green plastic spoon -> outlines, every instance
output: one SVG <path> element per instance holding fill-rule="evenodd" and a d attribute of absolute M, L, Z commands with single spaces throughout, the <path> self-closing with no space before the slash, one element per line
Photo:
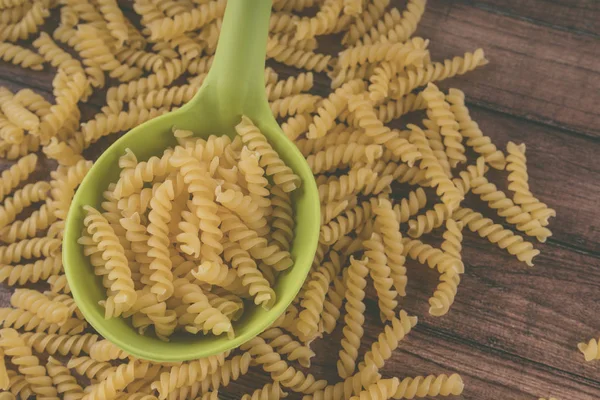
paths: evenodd
<path fill-rule="evenodd" d="M 127 352 L 139 358 L 161 362 L 178 361 L 202 358 L 237 347 L 259 334 L 283 313 L 299 291 L 311 266 L 318 242 L 320 219 L 320 206 L 318 193 L 314 177 L 303 156 L 292 142 L 288 140 L 273 117 L 267 101 L 264 84 L 264 71 L 267 37 L 272 0 L 228 0 L 214 63 L 203 85 L 194 98 L 181 109 L 146 122 L 127 133 L 102 154 L 89 172 L 76 193 L 67 218 L 63 246 L 63 262 L 69 284 L 76 302 L 86 319 L 97 332 Z M 125 320 L 120 318 L 104 319 L 102 307 L 97 304 L 106 297 L 105 290 L 77 241 L 83 229 L 84 205 L 100 206 L 103 191 L 119 177 L 118 158 L 130 147 L 141 161 L 162 153 L 166 147 L 171 147 L 177 144 L 172 135 L 172 127 L 192 130 L 203 138 L 213 134 L 235 136 L 234 126 L 240 121 L 242 115 L 246 115 L 255 122 L 287 165 L 302 179 L 301 188 L 295 191 L 293 197 L 296 226 L 291 252 L 295 264 L 291 268 L 280 275 L 276 283 L 277 302 L 269 312 L 248 302 L 242 318 L 234 323 L 235 338 L 185 334 L 174 335 L 168 343 L 151 336 L 142 336 Z"/>

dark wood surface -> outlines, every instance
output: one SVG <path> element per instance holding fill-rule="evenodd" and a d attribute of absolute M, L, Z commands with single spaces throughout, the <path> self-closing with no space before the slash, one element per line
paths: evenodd
<path fill-rule="evenodd" d="M 466 270 L 453 308 L 447 316 L 435 319 L 427 314 L 427 300 L 436 285 L 437 276 L 423 266 L 409 261 L 409 294 L 403 305 L 408 312 L 419 316 L 420 322 L 383 369 L 385 377 L 460 372 L 465 382 L 464 399 L 476 400 L 509 399 L 522 400 L 553 396 L 563 400 L 592 400 L 600 398 L 600 363 L 585 363 L 576 346 L 579 341 L 600 336 L 600 324 L 596 307 L 600 300 L 600 55 L 600 3 L 596 0 L 484 0 L 472 1 L 431 0 L 417 34 L 430 39 L 433 58 L 441 59 L 483 46 L 490 61 L 488 66 L 466 76 L 442 83 L 441 87 L 455 86 L 465 91 L 473 117 L 501 148 L 509 140 L 526 143 L 532 191 L 556 210 L 559 215 L 550 223 L 554 234 L 546 244 L 536 246 L 542 251 L 534 268 L 527 268 L 505 252 L 470 233 L 465 233 L 463 254 Z M 13 89 L 31 87 L 43 92 L 50 98 L 53 69 L 32 73 L 0 62 L 0 83 Z M 311 373 L 336 382 L 335 356 L 339 347 L 339 333 L 314 344 L 316 354 Z M 254 367 L 247 376 L 220 392 L 223 399 L 236 399 L 267 380 L 266 375 Z M 363 347 L 368 347 L 381 330 L 381 324 L 369 313 Z M 102 102 L 95 96 L 85 108 L 84 115 L 92 116 Z M 329 92 L 325 79 L 318 78 L 315 90 L 321 93 Z M 1 285 L 2 303 L 6 304 L 9 290 Z M 279 66 L 283 76 L 295 72 Z M 371 299 L 367 305 L 371 311 L 377 306 Z"/>

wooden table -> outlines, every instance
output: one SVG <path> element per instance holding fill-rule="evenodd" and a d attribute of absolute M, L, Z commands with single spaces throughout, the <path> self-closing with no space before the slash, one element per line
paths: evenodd
<path fill-rule="evenodd" d="M 533 268 L 527 268 L 505 252 L 470 233 L 465 233 L 464 256 L 466 271 L 451 313 L 441 319 L 427 314 L 427 299 L 435 287 L 436 275 L 414 263 L 409 263 L 409 295 L 403 305 L 408 312 L 419 316 L 419 323 L 386 366 L 384 375 L 401 377 L 435 373 L 459 372 L 463 376 L 466 387 L 462 398 L 476 400 L 525 400 L 552 395 L 563 400 L 592 400 L 600 398 L 600 362 L 586 364 L 575 346 L 582 340 L 600 336 L 600 319 L 596 308 L 600 300 L 600 90 L 600 3 L 596 0 L 483 0 L 471 1 L 431 0 L 417 34 L 430 39 L 432 56 L 437 59 L 458 55 L 481 46 L 490 60 L 489 65 L 463 78 L 454 79 L 441 87 L 454 86 L 465 90 L 473 117 L 502 149 L 508 140 L 526 143 L 532 191 L 556 210 L 559 215 L 550 224 L 554 234 L 546 244 L 537 246 L 542 252 Z M 0 84 L 15 89 L 31 87 L 51 97 L 52 69 L 34 74 L 0 62 Z M 335 382 L 335 363 L 340 334 L 312 346 L 318 354 L 309 372 Z M 266 381 L 265 374 L 255 367 L 248 376 L 221 391 L 222 399 L 235 399 Z M 376 318 L 375 301 L 369 300 L 366 330 L 363 352 L 382 329 Z M 99 111 L 102 96 L 94 96 L 89 104 L 83 107 L 88 117 Z M 319 78 L 315 92 L 325 93 L 329 91 L 324 80 Z M 3 303 L 7 303 L 8 289 L 1 287 Z M 285 68 L 277 68 L 283 75 L 293 73 Z"/>

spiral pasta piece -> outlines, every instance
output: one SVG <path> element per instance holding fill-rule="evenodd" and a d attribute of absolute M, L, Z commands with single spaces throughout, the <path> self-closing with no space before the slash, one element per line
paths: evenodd
<path fill-rule="evenodd" d="M 579 351 L 584 355 L 585 361 L 592 361 L 600 358 L 600 352 L 599 341 L 595 339 L 590 339 L 590 341 L 586 343 L 586 342 L 579 343 L 578 346 Z"/>
<path fill-rule="evenodd" d="M 346 282 L 347 287 L 345 295 L 346 301 L 346 314 L 344 318 L 345 325 L 343 329 L 343 337 L 341 342 L 342 348 L 339 353 L 339 359 L 337 363 L 338 375 L 343 378 L 347 378 L 354 373 L 359 346 L 364 332 L 363 328 L 365 307 L 363 300 L 365 295 L 366 279 L 369 269 L 367 266 L 369 259 L 359 261 L 351 257 L 351 261 Z"/>
<path fill-rule="evenodd" d="M 548 228 L 542 226 L 540 222 L 532 217 L 529 213 L 525 212 L 521 207 L 517 205 L 492 183 L 483 176 L 475 179 L 471 182 L 472 188 L 472 192 L 480 196 L 482 200 L 488 203 L 489 207 L 493 209 L 510 224 L 514 224 L 517 230 L 524 232 L 526 235 L 535 237 L 541 242 L 545 242 L 552 234 Z"/>
<path fill-rule="evenodd" d="M 444 95 L 433 83 L 429 83 L 427 87 L 422 93 L 423 98 L 427 102 L 428 110 L 428 115 L 431 119 L 439 128 L 451 167 L 454 168 L 460 163 L 466 162 L 465 149 L 461 142 L 462 137 L 458 130 L 459 126 L 449 105 L 446 101 Z"/>
<path fill-rule="evenodd" d="M 10 121 L 18 127 L 25 130 L 34 131 L 38 129 L 40 121 L 36 115 L 28 110 L 22 105 L 14 100 L 13 94 L 6 88 L 0 86 L 0 107 L 2 111 Z"/>
<path fill-rule="evenodd" d="M 280 328 L 270 328 L 261 334 L 262 338 L 269 341 L 269 345 L 273 347 L 279 354 L 285 355 L 288 360 L 293 361 L 298 361 L 300 365 L 306 368 L 310 368 L 311 360 L 315 355 L 314 351 L 312 351 L 308 345 L 305 345 L 295 340 L 290 336 L 286 334 Z"/>
<path fill-rule="evenodd" d="M 463 197 L 452 181 L 448 178 L 438 160 L 435 156 L 431 148 L 423 131 L 417 126 L 411 124 L 407 126 L 411 129 L 410 140 L 417 148 L 421 154 L 423 158 L 420 164 L 420 168 L 426 170 L 426 177 L 431 180 L 432 186 L 436 187 L 436 192 L 440 197 L 445 206 L 449 209 L 448 212 L 450 213 L 458 207 Z"/>
<path fill-rule="evenodd" d="M 384 246 L 384 253 L 387 258 L 387 262 L 390 269 L 390 273 L 396 292 L 401 296 L 406 296 L 406 286 L 407 282 L 404 251 L 404 247 L 402 243 L 402 236 L 400 232 L 400 224 L 393 209 L 390 201 L 384 198 L 379 198 L 373 210 L 375 217 L 375 230 L 381 234 Z"/>
<path fill-rule="evenodd" d="M 323 311 L 326 294 L 334 277 L 340 272 L 341 267 L 338 256 L 334 253 L 330 253 L 331 261 L 326 262 L 313 272 L 310 275 L 305 286 L 306 289 L 300 304 L 302 308 L 298 316 L 296 326 L 302 340 L 305 341 L 315 337 L 318 332 L 321 315 Z"/>
<path fill-rule="evenodd" d="M 44 257 L 53 257 L 56 253 L 61 243 L 60 240 L 46 237 L 42 237 L 38 238 L 26 239 L 11 244 L 7 246 L 0 247 L 0 262 L 7 264 L 16 263 L 24 259 L 30 259 Z"/>
<path fill-rule="evenodd" d="M 250 196 L 245 195 L 241 192 L 237 192 L 231 189 L 223 191 L 218 186 L 216 192 L 216 201 L 238 215 L 249 228 L 255 230 L 258 234 L 263 235 L 268 232 L 267 222 L 263 215 L 262 211 Z"/>
<path fill-rule="evenodd" d="M 204 26 L 214 20 L 223 16 L 226 2 L 223 0 L 214 0 L 201 5 L 197 8 L 175 15 L 171 18 L 165 18 L 151 22 L 147 25 L 151 33 L 150 39 L 153 40 L 161 39 L 166 40 L 172 39 L 183 34 L 188 31 L 195 30 Z"/>
<path fill-rule="evenodd" d="M 349 99 L 348 109 L 356 114 L 357 121 L 361 127 L 365 129 L 365 134 L 371 138 L 375 143 L 383 145 L 393 153 L 396 157 L 400 157 L 404 162 L 411 166 L 418 160 L 423 158 L 419 148 L 413 144 L 409 143 L 405 138 L 400 137 L 397 131 L 392 130 L 384 125 L 377 117 L 372 105 L 364 96 L 354 96 Z"/>
<path fill-rule="evenodd" d="M 290 194 L 285 192 L 279 187 L 276 186 L 271 189 L 271 194 L 272 196 L 271 203 L 273 207 L 271 217 L 271 224 L 272 228 L 271 235 L 272 239 L 285 251 L 289 251 L 294 237 L 294 224 L 295 222 L 294 211 Z"/>
<path fill-rule="evenodd" d="M 68 308 L 63 304 L 54 301 L 40 293 L 34 290 L 26 289 L 18 289 L 12 294 L 10 302 L 13 307 L 33 312 L 39 317 L 51 323 L 61 324 L 65 323 L 70 314 Z"/>
<path fill-rule="evenodd" d="M 20 336 L 18 332 L 13 329 L 2 329 L 0 332 L 0 345 L 5 355 L 11 357 L 11 361 L 25 377 L 35 395 L 43 398 L 45 396 L 57 398 L 57 392 L 52 383 L 51 378 L 47 375 L 44 367 L 40 365 L 39 359 L 33 355 L 30 347 L 26 345 L 24 341 Z"/>
<path fill-rule="evenodd" d="M 308 164 L 314 174 L 318 174 L 335 170 L 347 167 L 353 163 L 362 162 L 372 163 L 383 155 L 383 151 L 382 146 L 377 144 L 364 145 L 353 143 L 334 145 L 314 154 L 312 154 L 306 158 Z"/>
<path fill-rule="evenodd" d="M 0 59 L 6 62 L 9 62 L 16 65 L 34 70 L 42 70 L 43 68 L 44 59 L 39 55 L 31 51 L 20 46 L 9 43 L 0 43 Z"/>
<path fill-rule="evenodd" d="M 450 89 L 446 99 L 451 105 L 450 108 L 459 126 L 459 130 L 461 134 L 466 140 L 467 146 L 472 147 L 475 152 L 485 157 L 486 162 L 494 169 L 503 170 L 506 164 L 505 155 L 499 150 L 498 150 L 489 137 L 484 135 L 477 123 L 473 121 L 465 104 L 465 96 L 463 92 L 457 89 Z"/>
<path fill-rule="evenodd" d="M 25 220 L 17 221 L 10 225 L 0 230 L 0 236 L 4 242 L 11 243 L 28 238 L 34 237 L 38 231 L 47 229 L 56 219 L 50 200 L 47 203 L 42 205 L 39 209 L 35 211 L 27 218 Z"/>
<path fill-rule="evenodd" d="M 15 191 L 12 197 L 6 198 L 0 208 L 0 227 L 3 228 L 15 220 L 16 216 L 22 212 L 26 208 L 37 202 L 46 200 L 49 192 L 50 186 L 48 182 L 42 181 L 25 185 L 22 189 Z"/>
<path fill-rule="evenodd" d="M 306 374 L 296 370 L 281 359 L 280 355 L 275 352 L 272 347 L 259 337 L 255 338 L 245 343 L 240 347 L 242 351 L 247 351 L 254 359 L 257 364 L 262 366 L 265 371 L 271 374 L 272 379 L 285 387 L 288 387 L 297 392 L 309 394 L 322 389 L 327 386 L 327 382 L 323 380 L 318 380 L 310 373 Z"/>
<path fill-rule="evenodd" d="M 422 66 L 425 59 L 428 55 L 426 48 L 429 42 L 421 38 L 414 38 L 405 43 L 378 43 L 370 45 L 358 45 L 340 52 L 337 62 L 337 68 L 346 68 L 367 63 L 374 63 L 384 61 L 392 61 L 398 70 L 408 66 Z"/>
<path fill-rule="evenodd" d="M 35 330 L 37 332 L 45 332 L 51 334 L 57 333 L 61 335 L 72 335 L 81 333 L 87 326 L 86 322 L 76 318 L 68 318 L 67 321 L 60 325 L 56 324 L 52 324 L 43 319 L 40 318 L 34 313 L 20 309 L 6 308 L 2 308 L 0 311 L 0 319 L 5 327 L 11 327 L 17 329 L 21 329 L 27 332 Z"/>
<path fill-rule="evenodd" d="M 126 82 L 140 77 L 143 71 L 137 67 L 132 67 L 126 64 L 122 64 L 114 55 L 110 49 L 99 36 L 98 30 L 90 25 L 79 25 L 77 28 L 75 50 L 78 51 L 84 62 L 88 66 L 98 66 L 101 70 L 109 72 L 109 77 L 117 79 L 122 82 Z M 100 0 L 103 2 L 109 2 L 112 0 Z M 106 7 L 101 4 L 100 8 L 101 10 Z M 119 34 L 118 31 L 111 31 L 109 32 Z M 116 46 L 120 46 L 121 39 Z"/>
<path fill-rule="evenodd" d="M 46 365 L 47 372 L 51 379 L 53 384 L 56 388 L 58 394 L 62 395 L 65 400 L 78 400 L 84 397 L 84 393 L 83 388 L 78 384 L 76 379 L 71 374 L 68 368 L 64 366 L 61 362 L 50 356 Z"/>
<path fill-rule="evenodd" d="M 114 294 L 114 302 L 123 306 L 122 311 L 126 311 L 135 303 L 137 296 L 131 276 L 131 271 L 125 251 L 112 227 L 105 217 L 101 215 L 98 211 L 88 205 L 84 207 L 87 215 L 84 219 L 84 224 L 93 241 L 102 253 L 102 257 L 106 260 L 104 267 L 109 271 L 109 277 L 112 281 L 110 289 Z"/>
<path fill-rule="evenodd" d="M 394 283 L 391 270 L 385 252 L 385 247 L 381 235 L 374 232 L 371 236 L 369 240 L 364 241 L 364 246 L 365 250 L 364 254 L 368 259 L 367 265 L 370 275 L 373 280 L 374 286 L 377 293 L 379 309 L 383 320 L 391 320 L 395 315 L 395 309 L 398 303 L 396 299 L 398 293 L 393 289 Z"/>
<path fill-rule="evenodd" d="M 101 12 L 107 23 L 107 29 L 116 40 L 116 48 L 118 49 L 122 47 L 125 42 L 129 40 L 129 30 L 125 22 L 125 18 L 118 5 L 115 0 L 98 0 L 98 7 L 100 12 Z"/>
<path fill-rule="evenodd" d="M 300 178 L 281 160 L 279 156 L 271 146 L 265 137 L 249 118 L 243 116 L 241 121 L 236 127 L 237 133 L 241 136 L 244 143 L 250 150 L 258 152 L 260 156 L 259 162 L 261 167 L 265 169 L 267 176 L 271 176 L 276 185 L 280 186 L 285 192 L 291 192 L 300 186 Z"/>
<path fill-rule="evenodd" d="M 192 202 L 195 207 L 196 216 L 200 221 L 199 227 L 201 232 L 201 238 L 202 244 L 201 251 L 202 257 L 209 261 L 220 262 L 220 255 L 224 249 L 221 241 L 223 234 L 219 228 L 220 218 L 217 214 L 217 210 L 218 206 L 215 202 L 215 194 L 216 184 L 196 159 L 181 149 L 178 149 L 170 160 L 171 165 L 180 169 L 185 182 L 188 186 L 188 191 L 192 196 Z"/>
<path fill-rule="evenodd" d="M 184 73 L 188 65 L 189 61 L 184 58 L 183 60 L 179 59 L 173 59 L 165 62 L 163 66 L 152 75 L 115 86 L 108 89 L 106 96 L 107 101 L 129 101 L 137 96 L 145 94 L 153 90 L 157 90 L 169 85 Z"/>
<path fill-rule="evenodd" d="M 509 183 L 508 188 L 514 193 L 513 198 L 515 204 L 523 206 L 524 211 L 529 212 L 532 217 L 540 222 L 545 227 L 548 223 L 548 218 L 556 216 L 556 211 L 540 201 L 531 193 L 528 182 L 527 163 L 524 143 L 518 146 L 512 142 L 507 143 L 507 155 L 506 159 L 507 163 L 506 168 L 510 172 L 508 176 Z"/>
<path fill-rule="evenodd" d="M 301 73 L 296 76 L 292 76 L 285 80 L 281 80 L 273 84 L 267 84 L 266 89 L 267 97 L 269 101 L 272 101 L 280 98 L 298 94 L 305 92 L 311 89 L 313 85 L 313 75 L 311 71 L 306 73 Z"/>
<path fill-rule="evenodd" d="M 417 323 L 417 317 L 408 315 L 403 309 L 399 314 L 399 317 L 394 317 L 379 336 L 377 340 L 372 345 L 369 351 L 365 353 L 363 362 L 359 366 L 359 370 L 367 369 L 375 367 L 377 370 L 382 368 L 387 360 L 390 358 L 393 352 L 399 345 L 399 344 Z"/>
<path fill-rule="evenodd" d="M 166 150 L 161 157 L 154 156 L 145 161 L 138 163 L 134 169 L 128 169 L 119 179 L 113 192 L 116 198 L 120 199 L 142 191 L 144 184 L 158 178 L 165 176 L 173 170 L 171 164 L 172 150 Z"/>
<path fill-rule="evenodd" d="M 219 335 L 226 332 L 231 336 L 233 332 L 231 321 L 217 309 L 211 306 L 207 297 L 199 286 L 190 283 L 186 280 L 182 278 L 174 281 L 174 285 L 176 289 L 174 293 L 175 297 L 181 298 L 184 304 L 188 304 L 187 312 L 191 314 L 195 315 L 194 324 L 198 328 L 190 327 L 186 327 L 187 331 L 202 330 L 206 332 L 211 331 L 214 335 Z"/>
<path fill-rule="evenodd" d="M 459 395 L 462 393 L 464 386 L 462 379 L 458 374 L 447 375 L 443 374 L 439 375 L 419 376 L 412 378 L 406 378 L 402 380 L 393 396 L 394 399 L 409 399 L 430 396 L 440 396 Z"/>
<path fill-rule="evenodd" d="M 110 134 L 129 130 L 138 125 L 163 113 L 163 109 L 158 109 L 153 108 L 149 109 L 133 109 L 129 111 L 122 111 L 118 113 L 105 114 L 103 113 L 97 114 L 95 118 L 82 125 L 82 132 L 85 136 L 85 140 L 90 143 L 94 143 L 102 137 Z"/>
<path fill-rule="evenodd" d="M 500 248 L 505 249 L 511 254 L 516 256 L 519 260 L 524 262 L 529 266 L 533 266 L 533 258 L 539 254 L 539 250 L 533 248 L 532 244 L 524 240 L 522 236 L 517 235 L 499 224 L 495 224 L 491 219 L 485 217 L 481 214 L 467 208 L 459 208 L 452 217 L 457 221 L 463 222 L 471 231 L 479 234 L 482 238 L 486 238 L 492 243 L 497 244 Z"/>
<path fill-rule="evenodd" d="M 69 355 L 78 356 L 82 353 L 89 353 L 92 346 L 99 340 L 99 336 L 92 334 L 71 335 L 49 334 L 42 332 L 37 332 L 33 333 L 26 333 L 22 334 L 23 340 L 38 353 L 47 353 L 51 355 L 59 354 L 63 356 Z"/>
<path fill-rule="evenodd" d="M 430 307 L 429 309 L 429 313 L 434 316 L 444 316 L 449 310 L 454 301 L 460 281 L 460 275 L 450 271 L 441 274 L 439 283 L 433 295 L 429 300 Z"/>
<path fill-rule="evenodd" d="M 397 74 L 398 68 L 396 65 L 388 61 L 384 61 L 374 70 L 373 75 L 371 75 L 369 79 L 371 83 L 369 86 L 369 97 L 374 103 L 379 104 L 388 96 L 389 88 L 389 84 L 393 76 Z"/>
<path fill-rule="evenodd" d="M 241 280 L 243 286 L 248 288 L 249 294 L 254 297 L 255 304 L 259 304 L 268 310 L 275 302 L 276 298 L 275 293 L 261 272 L 257 267 L 256 262 L 251 258 L 249 253 L 241 248 L 237 243 L 228 242 L 224 246 L 224 259 L 228 262 L 235 268 L 237 275 Z"/>
<path fill-rule="evenodd" d="M 267 57 L 287 65 L 316 72 L 322 72 L 327 69 L 332 57 L 321 53 L 317 53 L 300 47 L 290 46 L 288 42 L 278 37 L 269 37 L 267 44 Z"/>
<path fill-rule="evenodd" d="M 390 96 L 395 99 L 399 99 L 406 95 L 418 87 L 423 86 L 430 82 L 439 81 L 453 77 L 457 75 L 462 75 L 478 67 L 486 65 L 488 62 L 482 49 L 477 49 L 474 53 L 466 52 L 462 58 L 458 56 L 451 59 L 446 59 L 443 63 L 437 62 L 416 67 L 407 71 L 403 74 L 392 80 L 390 84 Z"/>

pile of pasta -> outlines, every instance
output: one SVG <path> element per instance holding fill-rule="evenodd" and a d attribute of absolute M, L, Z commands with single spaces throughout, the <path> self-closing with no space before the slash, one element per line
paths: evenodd
<path fill-rule="evenodd" d="M 293 238 L 294 222 L 291 193 L 300 186 L 300 179 L 281 159 L 261 132 L 248 117 L 244 117 L 236 127 L 237 136 L 233 141 L 227 136 L 209 136 L 206 140 L 194 138 L 192 131 L 174 130 L 180 145 L 165 150 L 162 156 L 140 163 L 130 149 L 119 159 L 120 179 L 107 190 L 101 212 L 90 206 L 85 206 L 86 216 L 83 221 L 87 231 L 79 240 L 97 275 L 102 276 L 108 299 L 102 301 L 106 318 L 130 317 L 134 327 L 142 334 L 152 325 L 157 336 L 165 340 L 177 330 L 198 333 L 234 336 L 232 321 L 240 318 L 244 310 L 243 298 L 250 298 L 265 309 L 270 309 L 277 299 L 273 287 L 277 274 L 294 265 L 289 250 Z M 146 182 L 152 182 L 152 187 L 143 187 Z"/>
<path fill-rule="evenodd" d="M 155 363 L 134 358 L 98 336 L 84 320 L 70 294 L 61 263 L 61 243 L 66 215 L 77 187 L 91 167 L 93 156 L 121 133 L 190 101 L 212 65 L 226 0 L 136 0 L 121 7 L 113 0 L 0 0 L 0 58 L 24 68 L 55 71 L 50 99 L 27 88 L 16 92 L 0 88 L 0 156 L 16 162 L 0 176 L 0 281 L 15 288 L 10 307 L 0 309 L 0 388 L 20 398 L 113 399 L 229 399 L 227 386 L 233 381 L 250 382 L 244 375 L 261 370 L 272 381 L 241 398 L 276 400 L 296 391 L 306 399 L 396 399 L 459 395 L 465 386 L 458 373 L 386 378 L 385 365 L 418 322 L 401 307 L 408 279 L 407 263 L 421 264 L 439 272 L 439 283 L 429 299 L 430 315 L 443 316 L 451 309 L 464 271 L 461 243 L 464 231 L 471 231 L 530 266 L 539 252 L 532 244 L 550 237 L 548 222 L 556 213 L 529 190 L 525 145 L 512 143 L 500 150 L 471 117 L 460 89 L 440 90 L 437 83 L 483 66 L 488 62 L 480 49 L 437 62 L 428 51 L 429 40 L 414 35 L 425 8 L 425 0 L 409 0 L 400 8 L 385 0 L 275 0 L 270 22 L 265 85 L 271 108 L 285 133 L 305 156 L 318 182 L 322 217 L 319 244 L 311 271 L 296 299 L 270 328 L 233 351 L 185 363 Z M 173 207 L 187 207 L 174 201 L 175 194 L 192 188 L 184 167 L 176 164 L 172 175 L 158 173 L 162 158 L 138 161 L 132 153 L 121 159 L 125 177 L 138 170 L 148 187 L 136 185 L 125 203 L 118 190 L 132 191 L 125 184 L 107 188 L 103 210 L 88 210 L 89 249 L 98 271 L 117 268 L 96 253 L 96 219 L 118 233 L 123 252 L 139 266 L 138 276 L 125 294 L 111 288 L 104 306 L 109 316 L 154 306 L 179 283 L 203 295 L 212 309 L 220 309 L 215 300 L 228 297 L 230 318 L 244 306 L 234 292 L 213 284 L 213 294 L 191 274 L 190 256 L 196 272 L 211 270 L 200 264 L 223 252 L 226 264 L 233 247 L 216 233 L 225 231 L 225 221 L 210 220 L 199 207 L 175 221 L 199 226 L 203 234 L 175 237 L 181 256 L 145 239 L 153 225 L 152 213 L 173 197 Z M 218 156 L 218 146 L 206 146 L 202 156 L 209 171 L 214 167 L 222 180 L 210 193 L 227 209 L 226 198 L 249 197 L 251 205 L 263 207 L 249 189 L 228 179 L 236 162 Z M 293 208 L 280 184 L 271 186 L 272 221 L 279 206 L 282 225 L 267 224 L 269 239 L 284 252 L 290 239 Z M 334 331 L 342 336 L 337 365 L 338 382 L 318 378 L 306 369 L 315 355 L 310 345 L 322 339 L 337 347 Z M 374 290 L 383 329 L 362 355 L 367 291 Z M 188 329 L 209 330 L 194 317 L 193 304 L 173 307 L 167 319 L 175 317 Z M 323 53 L 318 40 L 332 34 L 341 39 L 342 50 L 336 55 Z M 466 196 L 481 198 L 502 225 L 465 205 Z M 162 332 L 162 319 L 149 316 L 133 323 L 168 337 L 172 327 Z M 489 178 L 488 169 L 507 171 L 508 191 L 500 190 Z M 95 104 L 104 97 L 101 110 L 94 117 L 82 120 L 81 103 Z M 233 213 L 239 226 L 257 235 L 267 228 Z M 236 140 L 226 144 L 241 155 L 237 173 L 243 172 L 242 161 L 253 157 Z M 245 268 L 231 261 L 225 271 L 234 280 L 244 280 Z M 51 166 L 50 178 L 29 178 L 41 160 L 41 169 Z M 255 269 L 270 283 L 277 274 L 266 264 Z M 598 354 L 597 342 L 581 345 L 588 358 Z M 60 18 L 53 32 L 40 31 L 49 18 Z M 136 286 L 154 263 L 156 276 Z M 135 224 L 139 229 L 139 242 L 126 237 Z M 249 300 L 268 305 L 272 298 L 255 295 Z M 158 277 L 173 274 L 173 288 Z M 193 146 L 182 133 L 181 147 Z"/>

